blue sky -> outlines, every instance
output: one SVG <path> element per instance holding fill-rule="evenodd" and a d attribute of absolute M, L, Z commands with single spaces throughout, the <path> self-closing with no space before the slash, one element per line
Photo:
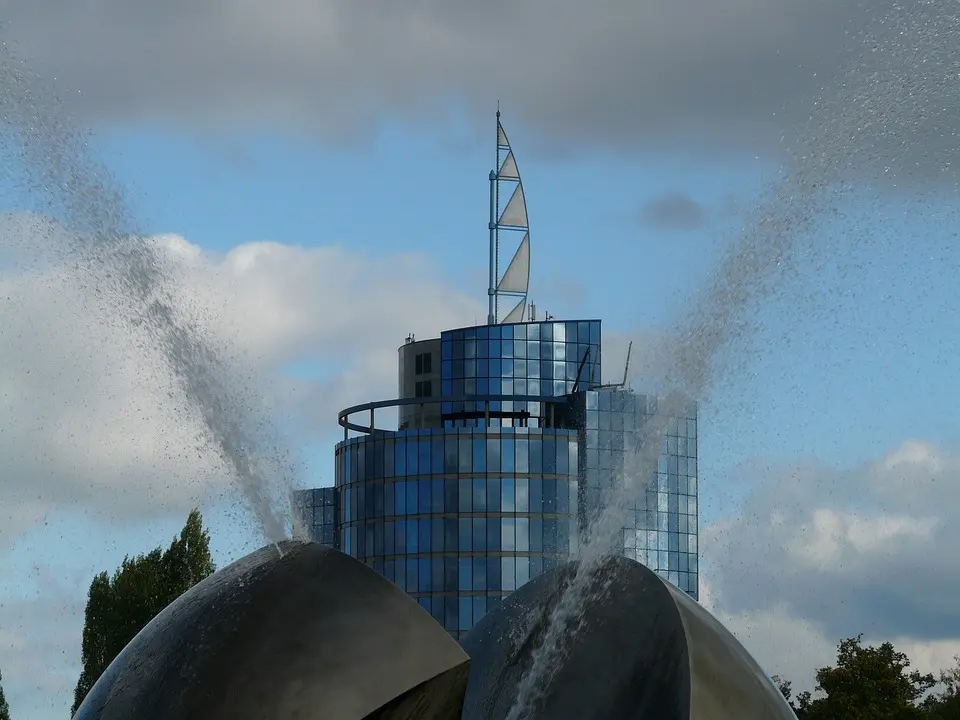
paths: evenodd
<path fill-rule="evenodd" d="M 304 136 L 239 136 L 216 139 L 153 128 L 102 133 L 103 157 L 132 196 L 147 233 L 177 233 L 208 250 L 222 252 L 241 243 L 264 240 L 303 245 L 343 244 L 373 254 L 411 252 L 429 255 L 450 284 L 466 284 L 481 301 L 485 292 L 487 171 L 492 164 L 492 143 L 469 135 L 469 128 L 439 127 L 434 134 L 387 126 L 370 147 L 332 151 Z M 873 206 L 849 210 L 874 215 L 858 224 L 856 232 L 878 238 L 871 251 L 843 251 L 855 271 L 805 279 L 800 292 L 830 293 L 831 299 L 810 318 L 790 317 L 791 292 L 768 309 L 753 377 L 742 379 L 734 390 L 753 397 L 755 417 L 724 418 L 722 398 L 708 413 L 743 424 L 742 432 L 715 441 L 730 450 L 720 458 L 705 457 L 705 471 L 730 472 L 738 459 L 752 454 L 786 458 L 812 447 L 824 461 L 850 466 L 909 432 L 941 440 L 953 439 L 957 405 L 944 335 L 956 301 L 945 278 L 958 259 L 951 247 L 950 210 L 930 215 L 926 196 L 921 203 L 894 198 L 885 201 L 887 217 L 875 215 Z M 668 325 L 707 273 L 741 217 L 736 207 L 748 207 L 775 168 L 745 155 L 704 162 L 670 152 L 619 159 L 601 153 L 561 159 L 523 150 L 532 145 L 537 128 L 508 125 L 524 177 L 534 240 L 532 295 L 540 307 L 562 317 L 602 317 L 607 331 L 626 333 Z M 644 203 L 678 191 L 704 205 L 709 217 L 693 230 L 654 227 L 640 218 Z M 824 223 L 817 233 L 846 232 L 849 227 Z M 924 212 L 919 224 L 902 216 L 910 210 Z M 707 425 L 702 439 L 709 449 L 712 431 Z"/>
<path fill-rule="evenodd" d="M 169 78 L 177 63 L 159 63 L 111 76 L 124 62 L 97 56 L 99 23 L 66 61 L 67 44 L 44 41 L 38 59 L 93 95 L 95 107 L 79 105 L 81 120 L 92 128 L 91 151 L 115 175 L 146 234 L 174 234 L 210 253 L 225 254 L 264 241 L 314 250 L 338 246 L 363 262 L 392 266 L 403 253 L 421 255 L 429 271 L 416 282 L 440 287 L 433 300 L 485 302 L 488 173 L 493 163 L 495 97 L 503 89 L 503 119 L 523 175 L 533 246 L 532 300 L 559 318 L 600 317 L 620 353 L 628 336 L 643 344 L 675 322 L 778 171 L 777 136 L 782 105 L 811 91 L 810 70 L 830 56 L 834 25 L 812 10 L 809 26 L 786 12 L 756 13 L 759 30 L 733 14 L 712 33 L 662 18 L 643 3 L 624 10 L 641 18 L 598 34 L 610 52 L 591 51 L 585 27 L 601 16 L 574 8 L 544 31 L 557 37 L 520 63 L 493 70 L 482 60 L 421 61 L 421 43 L 388 52 L 372 70 L 344 49 L 357 96 L 312 73 L 327 57 L 304 60 L 305 80 L 295 77 L 299 56 L 284 59 L 278 76 L 255 88 L 250 73 L 229 73 L 244 62 L 211 66 L 206 45 L 189 74 Z M 941 569 L 958 526 L 949 518 L 960 488 L 960 386 L 955 380 L 959 346 L 957 204 L 944 185 L 870 186 L 865 179 L 835 207 L 823 213 L 801 245 L 801 275 L 752 312 L 760 329 L 743 349 L 744 367 L 702 404 L 699 436 L 702 540 L 714 609 L 772 671 L 806 673 L 829 658 L 838 611 L 803 605 L 794 597 L 804 583 L 841 603 L 823 566 L 804 567 L 797 544 L 836 551 L 863 605 L 862 624 L 842 631 L 871 633 L 869 598 L 928 558 L 943 584 L 932 590 L 948 598 L 958 577 Z M 73 470 L 86 481 L 84 457 L 67 457 L 51 501 L 0 547 L 0 666 L 16 717 L 64 717 L 77 670 L 83 598 L 93 573 L 115 567 L 124 555 L 166 544 L 183 523 L 183 512 L 166 508 L 162 477 L 156 489 L 158 512 L 139 510 L 120 523 L 68 482 Z M 387 391 L 381 374 L 368 387 L 350 373 L 392 353 L 411 329 L 397 321 L 383 342 L 321 348 L 319 332 L 283 359 L 282 374 L 347 406 Z M 8 315 L 0 326 L 0 369 L 19 348 L 44 335 L 63 364 L 81 366 L 105 347 L 74 358 L 68 324 L 46 326 L 9 290 Z M 236 494 L 226 488 L 204 507 L 219 565 L 262 544 Z M 337 408 L 324 406 L 304 427 L 290 425 L 288 440 L 305 461 L 304 483 L 330 484 Z M 896 633 L 931 669 L 960 647 L 952 629 L 931 640 L 905 621 Z M 60 639 L 31 655 L 32 667 L 60 679 L 34 681 L 7 669 L 22 658 L 14 642 L 54 627 Z M 343 308 L 309 286 L 295 285 L 319 327 Z M 144 436 L 141 462 L 123 466 L 134 492 L 141 492 L 157 440 Z M 913 556 L 896 528 L 918 527 L 930 516 L 941 524 Z M 34 207 L 34 201 L 0 186 L 0 210 L 15 212 Z M 339 299 L 345 304 L 372 294 L 389 273 L 366 285 L 362 276 Z M 816 264 L 805 248 L 835 246 L 834 261 Z M 417 87 L 393 91 L 390 62 Z M 452 47 L 477 48 L 473 39 L 428 46 L 440 57 Z M 28 47 L 35 20 L 28 12 L 18 27 Z M 35 420 L 25 415 L 0 420 L 9 432 Z M 57 393 L 41 384 L 31 402 L 40 406 Z M 780 529 L 776 514 L 786 514 L 802 541 Z M 108 448 L 100 458 L 105 476 L 116 471 Z M 109 399 L 119 407 L 138 401 L 133 392 Z M 30 605 L 47 596 L 58 598 L 53 609 Z M 450 20 L 458 38 L 474 25 Z M 166 43 L 191 53 L 189 37 Z M 217 47 L 219 21 L 204 31 Z M 29 455 L 55 455 L 59 447 L 39 447 Z M 891 472 L 908 489 L 895 497 Z M 365 316 L 374 325 L 382 309 L 373 305 Z M 78 403 L 79 425 L 93 410 Z M 597 82 L 584 91 L 580 70 Z M 30 492 L 9 502 L 30 506 Z M 54 285 L 40 288 L 51 296 L 66 290 Z"/>
<path fill-rule="evenodd" d="M 370 145 L 332 150 L 309 136 L 292 133 L 205 135 L 158 126 L 100 127 L 94 137 L 96 152 L 127 191 L 145 234 L 175 233 L 209 251 L 223 253 L 240 244 L 265 240 L 302 246 L 343 245 L 373 255 L 415 252 L 431 257 L 443 282 L 468 288 L 481 301 L 485 292 L 487 172 L 492 164 L 493 142 L 464 128 L 440 124 L 432 133 L 387 124 Z M 811 317 L 790 317 L 796 298 L 789 291 L 765 310 L 749 370 L 703 409 L 701 456 L 703 522 L 730 510 L 739 494 L 739 466 L 755 457 L 776 463 L 809 453 L 829 464 L 852 468 L 905 436 L 915 435 L 941 442 L 955 441 L 960 396 L 951 380 L 951 343 L 943 334 L 956 302 L 943 275 L 957 260 L 955 251 L 936 269 L 930 265 L 950 237 L 943 218 L 931 217 L 919 226 L 897 220 L 910 201 L 900 201 L 889 210 L 891 217 L 860 224 L 860 232 L 876 233 L 878 241 L 867 266 L 861 256 L 857 273 L 835 278 L 805 278 L 800 291 L 835 295 Z M 506 107 L 503 120 L 512 138 L 524 179 L 534 242 L 532 298 L 558 317 L 602 317 L 606 332 L 633 334 L 670 325 L 707 272 L 757 194 L 775 174 L 775 164 L 742 154 L 701 160 L 679 153 L 648 153 L 621 158 L 592 151 L 558 158 L 536 150 L 536 128 L 511 121 Z M 641 217 L 645 204 L 678 192 L 703 205 L 705 220 L 693 229 L 654 226 Z M 330 483 L 330 444 L 338 435 L 335 416 L 329 417 L 329 433 L 297 448 L 321 485 Z M 306 359 L 290 369 L 296 373 L 330 372 Z M 898 301 L 879 305 L 876 296 L 889 290 Z M 901 252 L 908 241 L 917 251 Z"/>

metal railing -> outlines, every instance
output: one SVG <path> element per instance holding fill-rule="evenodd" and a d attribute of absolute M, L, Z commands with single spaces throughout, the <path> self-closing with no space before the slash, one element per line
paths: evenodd
<path fill-rule="evenodd" d="M 393 432 L 395 431 L 377 429 L 375 423 L 376 410 L 385 408 L 417 406 L 421 407 L 446 403 L 473 403 L 482 404 L 484 409 L 482 414 L 488 427 L 491 417 L 536 417 L 550 421 L 554 415 L 556 406 L 569 404 L 569 396 L 553 396 L 474 394 L 470 395 L 423 398 L 402 398 L 364 403 L 341 410 L 338 414 L 338 424 L 344 428 L 344 440 L 348 439 L 348 431 L 366 434 Z M 527 411 L 502 411 L 490 410 L 493 402 L 540 403 L 547 406 L 545 415 L 533 416 Z M 369 411 L 369 425 L 361 425 L 351 421 L 349 416 Z M 478 411 L 477 417 L 481 416 Z"/>

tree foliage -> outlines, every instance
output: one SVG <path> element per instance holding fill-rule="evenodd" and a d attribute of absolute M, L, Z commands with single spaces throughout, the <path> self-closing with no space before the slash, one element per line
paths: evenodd
<path fill-rule="evenodd" d="M 928 697 L 921 706 L 927 713 L 927 717 L 933 720 L 960 720 L 960 657 L 956 657 L 955 666 L 949 670 L 941 672 L 940 677 L 941 689 Z"/>
<path fill-rule="evenodd" d="M 839 642 L 836 667 L 820 668 L 816 673 L 816 693 L 801 692 L 791 704 L 799 720 L 905 720 L 941 717 L 931 714 L 934 709 L 931 699 L 920 701 L 936 683 L 934 676 L 910 670 L 910 659 L 888 642 L 875 646 L 862 646 L 862 635 Z M 791 701 L 791 685 L 781 680 L 778 685 L 786 698 Z"/>
<path fill-rule="evenodd" d="M 9 707 L 5 697 L 2 685 L 2 672 L 0 672 L 0 720 L 10 720 Z"/>
<path fill-rule="evenodd" d="M 165 551 L 160 548 L 133 558 L 125 557 L 121 565 L 111 576 L 103 572 L 94 577 L 89 588 L 82 642 L 82 670 L 76 686 L 71 714 L 75 713 L 82 701 L 107 667 L 121 651 L 159 612 L 194 585 L 215 571 L 209 548 L 210 537 L 203 526 L 201 514 L 196 509 L 190 513 L 182 530 Z"/>

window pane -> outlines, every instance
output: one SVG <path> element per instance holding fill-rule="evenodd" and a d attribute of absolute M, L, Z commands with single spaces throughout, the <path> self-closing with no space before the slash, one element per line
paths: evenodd
<path fill-rule="evenodd" d="M 473 557 L 473 589 L 476 591 L 482 591 L 487 589 L 486 557 Z"/>
<path fill-rule="evenodd" d="M 411 482 L 418 488 L 418 496 L 417 513 L 430 513 L 431 501 L 432 482 L 428 479 L 424 479 Z"/>
<path fill-rule="evenodd" d="M 501 446 L 501 471 L 505 473 L 511 473 L 515 471 L 515 441 L 511 438 L 502 438 L 500 442 Z"/>
<path fill-rule="evenodd" d="M 486 439 L 486 468 L 487 472 L 500 472 L 500 442 L 498 437 Z"/>
<path fill-rule="evenodd" d="M 403 515 L 407 514 L 406 507 L 406 481 L 398 481 L 393 484 L 395 515 Z"/>
<path fill-rule="evenodd" d="M 406 523 L 406 553 L 411 554 L 419 552 L 419 537 L 418 533 L 419 521 L 415 520 L 408 520 Z"/>
<path fill-rule="evenodd" d="M 501 543 L 501 533 L 500 520 L 497 518 L 489 518 L 485 520 L 487 537 L 487 551 L 499 551 Z"/>
<path fill-rule="evenodd" d="M 473 441 L 473 471 L 479 473 L 486 472 L 486 441 L 482 438 L 475 438 Z"/>
<path fill-rule="evenodd" d="M 529 501 L 529 480 L 526 478 L 517 478 L 515 481 L 516 489 L 515 487 L 516 496 L 515 511 L 520 513 L 529 512 L 530 508 Z"/>
<path fill-rule="evenodd" d="M 529 467 L 529 448 L 530 442 L 526 439 L 516 439 L 516 473 L 526 473 L 530 472 Z"/>
<path fill-rule="evenodd" d="M 459 454 L 458 463 L 460 473 L 466 472 L 468 473 L 472 471 L 472 445 L 470 436 L 461 436 L 458 442 Z"/>
<path fill-rule="evenodd" d="M 517 527 L 515 518 L 509 518 L 505 517 L 500 520 L 501 538 L 501 550 L 513 552 L 517 550 L 516 543 L 516 531 Z"/>
<path fill-rule="evenodd" d="M 418 481 L 414 480 L 411 480 L 404 483 L 406 487 L 406 510 L 407 514 L 414 514 L 418 512 Z"/>
<path fill-rule="evenodd" d="M 486 508 L 488 512 L 498 512 L 501 510 L 500 503 L 501 498 L 500 479 L 496 478 L 488 478 L 486 481 L 486 487 L 487 499 Z"/>
<path fill-rule="evenodd" d="M 501 481 L 501 487 L 500 510 L 503 512 L 516 512 L 515 493 L 515 480 L 512 478 L 503 478 Z"/>
<path fill-rule="evenodd" d="M 484 478 L 475 478 L 472 480 L 473 506 L 473 512 L 484 512 L 487 508 L 487 501 L 486 482 Z"/>
<path fill-rule="evenodd" d="M 530 550 L 529 538 L 530 530 L 530 518 L 518 517 L 516 520 L 516 551 L 521 552 L 526 552 Z"/>
<path fill-rule="evenodd" d="M 459 535 L 458 540 L 460 552 L 467 552 L 471 551 L 473 547 L 472 538 L 473 533 L 472 526 L 472 520 L 469 518 L 461 518 L 458 520 L 459 530 Z"/>
<path fill-rule="evenodd" d="M 459 616 L 458 625 L 460 631 L 468 631 L 472 627 L 473 617 L 473 607 L 472 598 L 468 596 L 462 596 L 458 599 L 459 611 Z"/>
<path fill-rule="evenodd" d="M 414 440 L 410 440 L 405 443 L 406 449 L 406 475 L 414 475 L 418 472 L 417 468 L 419 452 L 419 443 Z"/>
<path fill-rule="evenodd" d="M 502 589 L 506 591 L 512 591 L 517 588 L 516 575 L 516 558 L 512 557 L 503 557 L 501 560 L 501 577 Z"/>
<path fill-rule="evenodd" d="M 516 560 L 516 587 L 518 588 L 522 586 L 530 580 L 530 558 L 524 557 L 518 557 Z"/>
<path fill-rule="evenodd" d="M 486 551 L 486 524 L 484 518 L 472 518 L 473 536 L 473 551 Z"/>
<path fill-rule="evenodd" d="M 542 461 L 542 443 L 535 438 L 529 442 L 530 457 L 529 460 L 529 472 L 533 474 L 539 474 L 543 472 Z"/>

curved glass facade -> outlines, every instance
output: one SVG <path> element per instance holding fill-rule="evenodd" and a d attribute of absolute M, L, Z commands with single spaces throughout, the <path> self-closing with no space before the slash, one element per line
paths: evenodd
<path fill-rule="evenodd" d="M 498 428 L 491 432 L 467 429 L 411 431 L 351 438 L 336 448 L 336 486 L 340 508 L 339 549 L 366 562 L 417 599 L 449 631 L 457 635 L 468 630 L 491 607 L 526 581 L 569 557 L 577 539 L 578 441 L 576 430 L 525 428 Z"/>
<path fill-rule="evenodd" d="M 697 411 L 695 405 L 667 424 L 657 462 L 646 468 L 634 468 L 645 425 L 656 412 L 656 398 L 600 383 L 601 321 L 549 321 L 462 328 L 443 332 L 439 340 L 415 341 L 412 335 L 400 350 L 400 400 L 357 407 L 355 412 L 369 413 L 372 427 L 376 408 L 400 403 L 399 430 L 378 430 L 344 440 L 336 446 L 335 487 L 302 493 L 305 521 L 312 524 L 315 538 L 363 560 L 413 596 L 453 635 L 464 635 L 495 603 L 537 574 L 570 558 L 591 518 L 604 507 L 606 493 L 624 472 L 641 475 L 646 481 L 624 509 L 622 553 L 643 562 L 696 599 L 698 579 L 697 510 Z M 365 424 L 344 426 L 361 431 Z"/>
<path fill-rule="evenodd" d="M 571 393 L 580 375 L 579 390 L 599 384 L 601 355 L 601 322 L 597 320 L 584 321 L 551 321 L 463 328 L 444 332 L 441 336 L 441 388 L 443 397 L 455 397 L 477 395 L 523 395 L 545 397 L 560 397 Z M 494 401 L 489 408 L 494 412 L 529 412 L 533 419 L 540 415 L 539 402 Z M 459 403 L 444 403 L 443 412 L 447 415 L 483 411 L 480 403 Z M 447 426 L 462 425 L 482 425 L 482 421 L 476 418 L 446 419 Z M 504 417 L 498 424 L 509 426 L 515 423 L 516 418 Z"/>

